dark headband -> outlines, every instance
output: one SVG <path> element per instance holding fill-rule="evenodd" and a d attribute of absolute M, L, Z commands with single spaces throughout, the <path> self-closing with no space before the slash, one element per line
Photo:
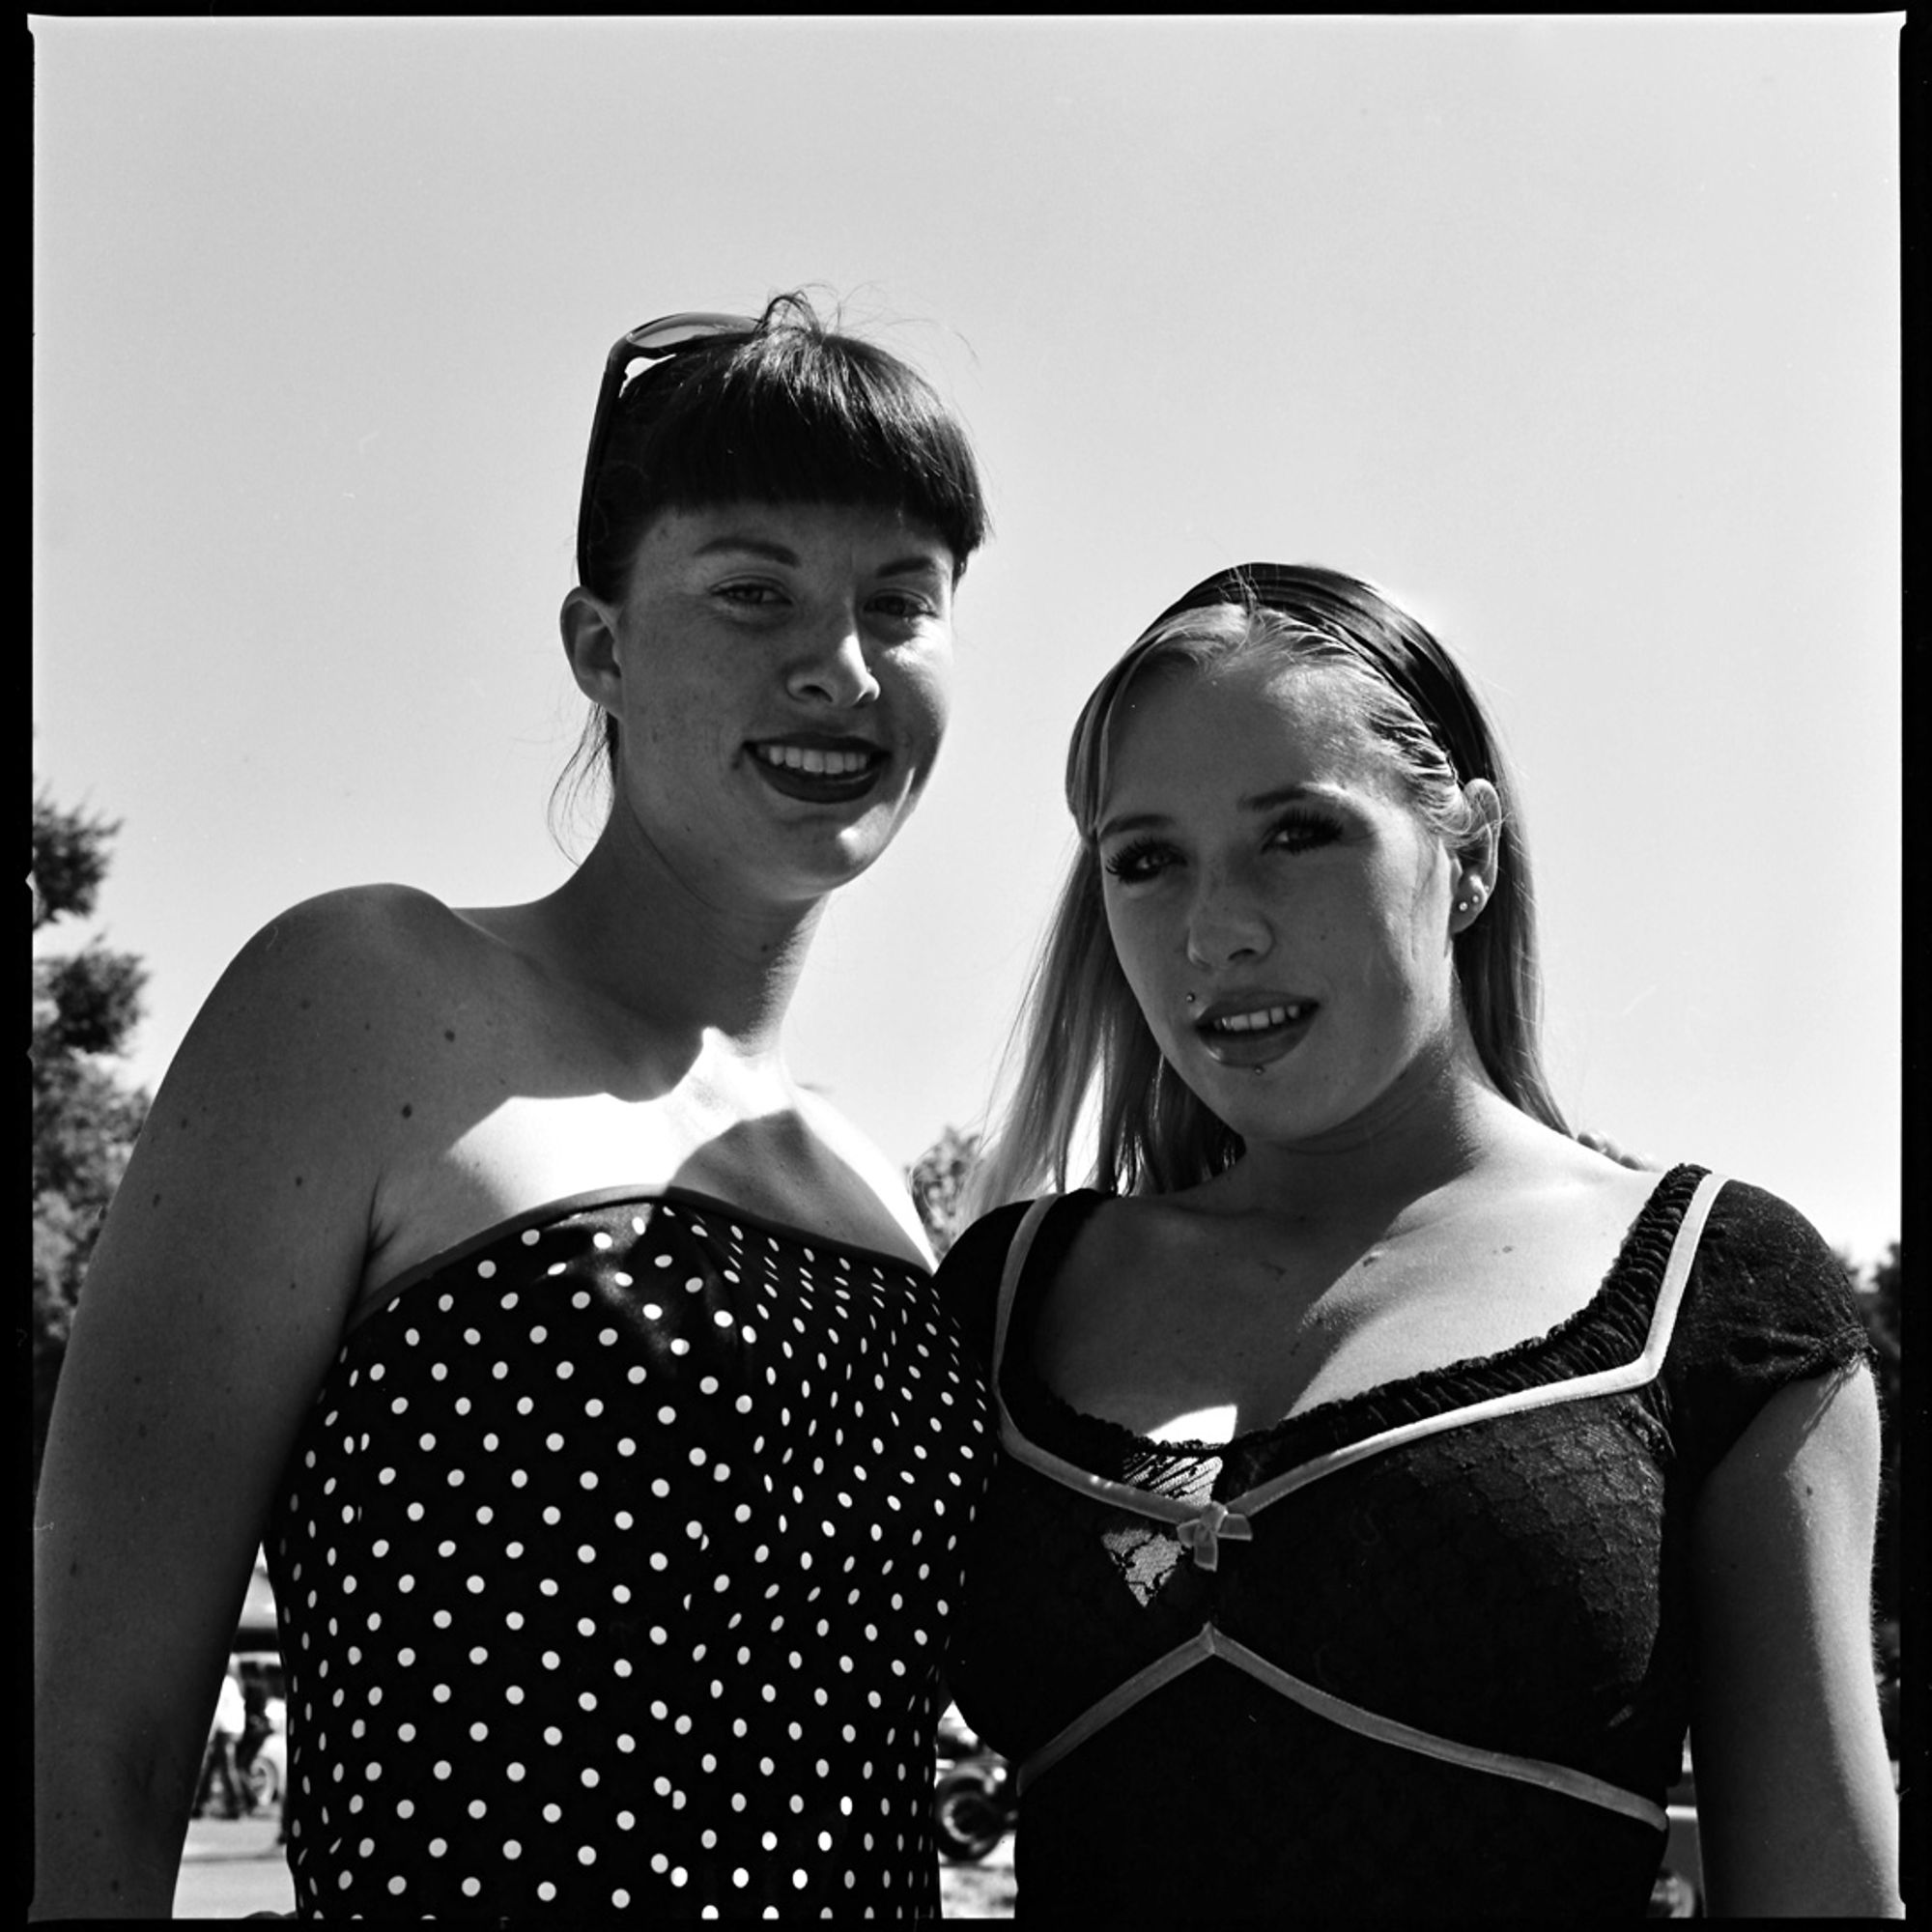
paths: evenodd
<path fill-rule="evenodd" d="M 1150 630 L 1187 611 L 1222 605 L 1266 609 L 1300 620 L 1316 630 L 1340 634 L 1408 703 L 1447 755 L 1459 781 L 1495 778 L 1485 750 L 1488 742 L 1463 678 L 1429 631 L 1371 587 L 1343 574 L 1316 567 L 1252 562 L 1224 569 L 1195 586 L 1161 613 Z"/>

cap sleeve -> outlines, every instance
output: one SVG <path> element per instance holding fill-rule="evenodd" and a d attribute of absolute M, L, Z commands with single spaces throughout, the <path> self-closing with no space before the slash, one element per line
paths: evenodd
<path fill-rule="evenodd" d="M 1770 1398 L 1790 1383 L 1871 1362 L 1871 1347 L 1844 1266 L 1810 1223 L 1788 1204 L 1762 1189 L 1733 1181 L 1719 1193 L 1703 1233 L 1663 1373 L 1679 1461 L 1700 1481 L 1719 1463 Z"/>

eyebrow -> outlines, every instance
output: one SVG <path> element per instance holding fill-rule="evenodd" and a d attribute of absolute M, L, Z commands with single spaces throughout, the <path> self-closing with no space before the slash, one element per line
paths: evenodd
<path fill-rule="evenodd" d="M 726 533 L 709 540 L 697 548 L 694 554 L 700 557 L 726 552 L 748 553 L 779 563 L 795 566 L 802 562 L 799 554 L 788 547 L 772 540 L 740 533 Z"/>
<path fill-rule="evenodd" d="M 1320 785 L 1291 784 L 1241 798 L 1236 802 L 1242 810 L 1253 813 L 1263 813 L 1289 804 L 1317 801 L 1328 804 L 1339 803 L 1331 788 Z M 1171 822 L 1166 815 L 1155 811 L 1120 815 L 1104 820 L 1096 829 L 1094 838 L 1103 839 L 1124 833 L 1163 828 Z"/>
<path fill-rule="evenodd" d="M 706 541 L 692 554 L 698 558 L 725 553 L 747 554 L 789 567 L 798 567 L 804 562 L 799 554 L 786 545 L 771 539 L 744 533 L 727 532 Z M 926 554 L 914 554 L 882 564 L 874 574 L 881 578 L 924 575 L 938 580 L 950 574 L 940 559 Z"/>

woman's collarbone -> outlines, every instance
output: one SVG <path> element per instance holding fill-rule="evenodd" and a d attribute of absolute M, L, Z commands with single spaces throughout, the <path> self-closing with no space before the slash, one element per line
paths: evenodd
<path fill-rule="evenodd" d="M 1175 1416 L 1214 1411 L 1228 1415 L 1230 1435 L 1272 1425 L 1311 1407 L 1538 1341 L 1590 1305 L 1617 1253 L 1623 1225 L 1550 1225 L 1532 1218 L 1484 1234 L 1473 1226 L 1429 1237 L 1341 1244 L 1228 1240 L 1225 1228 L 1204 1237 L 1196 1216 L 1116 1229 L 1113 1240 L 1070 1254 L 1066 1275 L 1041 1314 L 1037 1361 L 1049 1385 L 1076 1406 L 1153 1436 Z"/>

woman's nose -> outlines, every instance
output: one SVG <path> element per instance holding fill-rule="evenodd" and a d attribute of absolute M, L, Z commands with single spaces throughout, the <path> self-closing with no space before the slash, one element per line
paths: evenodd
<path fill-rule="evenodd" d="M 864 635 L 856 614 L 848 611 L 816 627 L 801 646 L 787 672 L 787 686 L 793 696 L 806 697 L 839 706 L 865 705 L 877 697 L 880 687 L 867 652 Z"/>
<path fill-rule="evenodd" d="M 1204 879 L 1189 909 L 1185 940 L 1188 961 L 1197 968 L 1209 971 L 1265 954 L 1273 935 L 1255 896 L 1225 876 Z"/>

